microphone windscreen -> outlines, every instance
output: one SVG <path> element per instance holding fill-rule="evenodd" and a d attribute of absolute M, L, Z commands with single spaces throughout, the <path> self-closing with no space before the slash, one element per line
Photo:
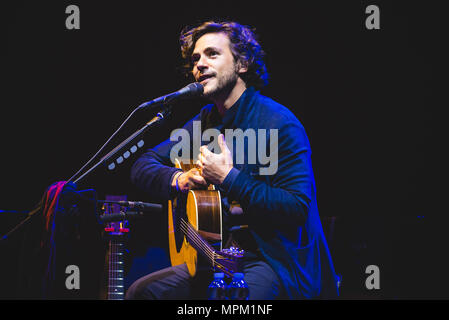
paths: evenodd
<path fill-rule="evenodd" d="M 204 88 L 202 84 L 197 82 L 196 82 L 189 84 L 187 87 L 189 88 L 190 94 L 191 95 L 193 96 L 202 95 L 204 91 Z"/>

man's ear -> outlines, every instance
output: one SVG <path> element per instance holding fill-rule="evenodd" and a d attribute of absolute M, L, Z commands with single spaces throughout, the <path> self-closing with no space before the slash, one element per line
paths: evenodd
<path fill-rule="evenodd" d="M 242 73 L 246 73 L 248 70 L 248 66 L 247 62 L 245 62 L 239 61 L 237 64 L 237 73 L 242 74 Z"/>

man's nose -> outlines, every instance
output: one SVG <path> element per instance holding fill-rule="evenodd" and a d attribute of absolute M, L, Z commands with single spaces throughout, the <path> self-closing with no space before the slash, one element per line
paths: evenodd
<path fill-rule="evenodd" d="M 207 59 L 202 57 L 201 57 L 197 62 L 196 66 L 199 71 L 202 71 L 208 68 Z"/>

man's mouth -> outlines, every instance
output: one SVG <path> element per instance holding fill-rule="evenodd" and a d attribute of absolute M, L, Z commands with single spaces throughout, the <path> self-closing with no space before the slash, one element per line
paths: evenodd
<path fill-rule="evenodd" d="M 203 75 L 198 78 L 198 82 L 203 82 L 203 81 L 212 77 L 214 76 L 211 74 L 205 74 L 207 75 Z"/>

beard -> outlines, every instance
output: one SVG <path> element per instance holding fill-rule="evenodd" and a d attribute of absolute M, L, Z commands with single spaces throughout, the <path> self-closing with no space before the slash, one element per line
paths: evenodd
<path fill-rule="evenodd" d="M 236 66 L 235 64 L 233 68 L 229 68 L 226 72 L 219 75 L 215 74 L 215 75 L 206 85 L 205 91 L 203 95 L 207 98 L 213 101 L 227 96 L 232 90 L 235 86 L 239 77 Z"/>

